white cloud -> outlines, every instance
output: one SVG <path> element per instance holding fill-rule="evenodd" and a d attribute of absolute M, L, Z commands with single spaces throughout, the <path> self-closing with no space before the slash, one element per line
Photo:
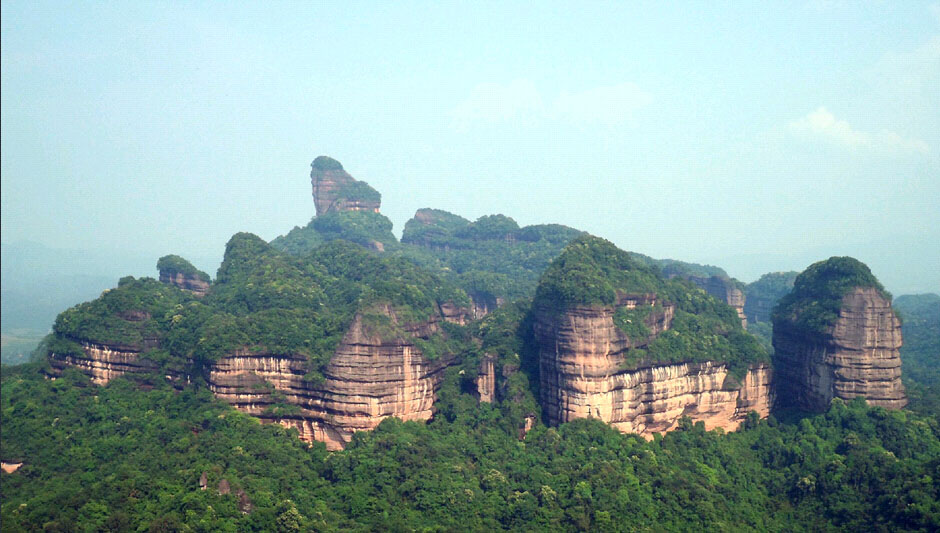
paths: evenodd
<path fill-rule="evenodd" d="M 615 123 L 625 121 L 637 110 L 652 102 L 652 96 L 633 83 L 625 83 L 609 86 L 602 86 L 575 93 L 563 92 L 547 103 L 532 81 L 521 79 L 506 84 L 482 83 L 473 88 L 469 97 L 458 104 L 452 112 L 454 124 L 458 129 L 463 129 L 475 122 L 493 123 L 511 121 L 557 119 L 572 122 L 601 123 Z"/>
<path fill-rule="evenodd" d="M 868 133 L 854 129 L 847 121 L 838 119 L 824 107 L 819 108 L 796 120 L 790 122 L 788 126 L 791 133 L 806 138 L 823 139 L 836 144 L 856 149 L 869 149 L 886 152 L 905 153 L 918 153 L 925 154 L 929 152 L 929 147 L 923 140 L 905 137 L 893 131 L 886 130 L 876 133 Z"/>

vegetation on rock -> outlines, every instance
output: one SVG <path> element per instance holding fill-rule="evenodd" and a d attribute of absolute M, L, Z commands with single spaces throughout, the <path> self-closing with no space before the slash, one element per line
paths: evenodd
<path fill-rule="evenodd" d="M 776 327 L 789 324 L 807 333 L 819 336 L 826 335 L 837 320 L 843 297 L 850 291 L 856 288 L 874 288 L 890 302 L 891 296 L 885 289 L 865 264 L 851 257 L 832 257 L 811 265 L 795 278 L 793 290 L 780 299 L 773 312 L 773 320 Z"/>
<path fill-rule="evenodd" d="M 177 255 L 167 255 L 160 258 L 157 263 L 157 268 L 161 275 L 165 273 L 171 275 L 181 274 L 187 277 L 209 282 L 210 278 L 208 274 L 195 268 L 189 261 Z"/>

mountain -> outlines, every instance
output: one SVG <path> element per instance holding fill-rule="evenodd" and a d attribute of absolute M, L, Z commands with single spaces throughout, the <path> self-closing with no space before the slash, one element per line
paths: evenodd
<path fill-rule="evenodd" d="M 42 361 L 1 369 L 3 530 L 473 530 L 821 530 L 839 529 L 934 530 L 940 522 L 940 482 L 928 474 L 940 460 L 940 425 L 927 403 L 916 413 L 905 409 L 899 352 L 902 331 L 888 295 L 865 264 L 840 256 L 810 266 L 778 301 L 773 312 L 775 352 L 770 352 L 741 323 L 747 288 L 715 267 L 648 258 L 574 229 L 555 225 L 520 226 L 504 214 L 471 220 L 439 210 L 419 209 L 398 242 L 371 187 L 358 185 L 335 160 L 319 157 L 310 172 L 317 214 L 310 223 L 268 243 L 250 232 L 232 235 L 214 279 L 177 254 L 158 259 L 159 278 L 126 276 L 94 299 L 61 311 L 41 347 Z M 898 299 L 916 316 L 931 316 L 932 301 Z M 931 319 L 911 319 L 912 336 L 930 330 Z"/>

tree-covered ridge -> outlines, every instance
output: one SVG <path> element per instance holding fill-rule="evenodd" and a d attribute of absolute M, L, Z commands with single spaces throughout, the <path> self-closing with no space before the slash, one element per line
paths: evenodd
<path fill-rule="evenodd" d="M 795 278 L 793 289 L 779 301 L 773 312 L 774 325 L 789 323 L 806 332 L 822 335 L 828 334 L 838 317 L 843 297 L 854 288 L 874 288 L 890 302 L 891 296 L 871 272 L 867 265 L 851 257 L 832 257 L 811 265 Z"/>
<path fill-rule="evenodd" d="M 387 419 L 373 432 L 357 434 L 346 450 L 327 454 L 322 444 L 307 445 L 277 425 L 263 425 L 217 401 L 203 387 L 176 391 L 156 381 L 145 389 L 122 377 L 104 388 L 91 387 L 84 375 L 69 371 L 56 381 L 45 380 L 34 364 L 1 371 L 0 405 L 3 415 L 0 460 L 24 464 L 15 474 L 0 473 L 0 519 L 3 531 L 308 531 L 361 531 L 448 530 L 471 531 L 599 531 L 696 530 L 711 531 L 935 531 L 940 523 L 940 482 L 934 473 L 940 461 L 940 430 L 935 419 L 865 406 L 864 401 L 835 402 L 826 414 L 782 421 L 749 419 L 741 430 L 725 434 L 685 422 L 677 430 L 652 440 L 622 434 L 596 420 L 582 419 L 553 429 L 538 425 L 522 438 L 513 422 L 512 396 L 494 405 L 482 404 L 457 385 L 442 390 L 438 415 L 428 424 Z M 207 489 L 199 489 L 205 472 Z"/>
<path fill-rule="evenodd" d="M 173 286 L 169 286 L 151 278 L 141 278 L 125 277 L 120 280 L 118 287 L 105 291 L 98 299 L 75 306 L 61 313 L 54 322 L 53 333 L 61 338 L 113 345 L 139 350 L 154 346 L 165 338 L 174 310 L 196 300 L 192 295 Z"/>
<path fill-rule="evenodd" d="M 397 318 L 414 324 L 439 315 L 441 304 L 449 303 L 466 308 L 470 303 L 465 293 L 454 285 L 402 258 L 377 256 L 352 243 L 337 240 L 320 247 L 304 258 L 282 253 L 255 235 L 240 232 L 231 238 L 212 293 L 201 301 L 182 291 L 150 279 L 136 280 L 129 278 L 97 300 L 66 310 L 57 320 L 55 334 L 62 340 L 84 340 L 145 350 L 143 356 L 180 366 L 192 361 L 200 365 L 241 349 L 285 355 L 298 354 L 306 356 L 311 379 L 317 380 L 356 313 L 387 305 L 394 309 Z M 75 349 L 60 342 L 54 347 Z"/>
<path fill-rule="evenodd" d="M 572 241 L 544 272 L 540 279 L 535 298 L 535 305 L 561 309 L 581 305 L 615 305 L 618 292 L 632 294 L 654 293 L 664 288 L 664 281 L 658 269 L 619 249 L 608 241 L 594 236 L 585 236 Z"/>
<path fill-rule="evenodd" d="M 296 227 L 286 234 L 271 241 L 271 245 L 277 249 L 295 255 L 305 255 L 327 242 L 340 239 L 355 243 L 368 248 L 374 248 L 376 242 L 381 243 L 386 250 L 397 248 L 398 242 L 392 231 L 393 223 L 382 214 L 369 211 L 333 211 L 314 217 L 304 228 Z"/>
<path fill-rule="evenodd" d="M 199 270 L 187 260 L 177 255 L 167 255 L 160 258 L 157 263 L 157 270 L 162 275 L 165 273 L 169 275 L 181 274 L 187 277 L 193 278 L 208 282 L 210 278 L 208 274 Z"/>

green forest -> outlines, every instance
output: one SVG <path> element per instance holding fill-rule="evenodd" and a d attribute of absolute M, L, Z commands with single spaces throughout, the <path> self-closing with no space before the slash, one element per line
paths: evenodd
<path fill-rule="evenodd" d="M 672 330 L 633 352 L 632 362 L 722 361 L 735 373 L 772 357 L 766 345 L 743 328 L 734 310 L 676 274 L 725 275 L 718 267 L 651 259 L 561 225 L 521 227 L 501 214 L 472 221 L 434 210 L 431 223 L 410 221 L 401 243 L 392 235 L 390 221 L 376 212 L 331 212 L 269 243 L 247 232 L 232 237 L 208 295 L 202 298 L 153 279 L 126 277 L 96 300 L 65 310 L 29 364 L 2 367 L 0 460 L 19 469 L 0 474 L 1 531 L 538 531 L 936 531 L 940 526 L 940 329 L 940 296 L 899 297 L 895 304 L 904 325 L 904 381 L 913 402 L 898 412 L 836 399 L 825 414 L 778 410 L 763 420 L 753 411 L 737 431 L 712 430 L 685 417 L 675 431 L 646 438 L 617 431 L 596 419 L 581 419 L 550 428 L 540 421 L 538 348 L 533 337 L 533 316 L 584 306 L 611 306 L 626 294 L 653 294 L 676 309 Z M 236 349 L 307 357 L 307 380 L 317 383 L 353 316 L 389 306 L 401 322 L 377 324 L 393 336 L 409 335 L 399 326 L 436 317 L 444 304 L 466 309 L 479 298 L 499 298 L 502 305 L 481 318 L 444 326 L 435 336 L 411 339 L 431 359 L 450 353 L 458 361 L 446 370 L 429 423 L 385 419 L 374 431 L 357 433 L 343 451 L 328 452 L 323 444 L 301 442 L 295 430 L 261 422 L 216 399 L 200 376 L 209 363 Z M 755 287 L 780 314 L 790 314 L 815 327 L 832 317 L 834 304 L 850 286 L 881 287 L 866 266 L 850 258 L 834 258 L 812 266 L 798 277 L 778 275 Z M 49 380 L 46 354 L 81 354 L 81 340 L 138 350 L 157 365 L 154 372 L 120 377 L 99 388 L 75 368 Z M 613 323 L 630 338 L 648 335 L 644 320 L 656 308 L 616 309 Z M 480 403 L 474 380 L 483 356 L 495 358 L 495 399 Z M 176 255 L 160 259 L 160 269 L 193 274 L 191 264 Z M 192 374 L 188 384 L 163 379 L 170 370 Z M 377 253 L 370 241 L 385 243 L 385 253 Z"/>

